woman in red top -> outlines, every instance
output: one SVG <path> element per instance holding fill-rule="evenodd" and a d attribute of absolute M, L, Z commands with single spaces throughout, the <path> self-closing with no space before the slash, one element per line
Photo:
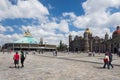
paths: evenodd
<path fill-rule="evenodd" d="M 109 68 L 109 58 L 108 53 L 105 53 L 105 56 L 103 60 L 104 61 L 104 65 L 103 68 L 105 68 L 107 64 L 108 70 Z"/>
<path fill-rule="evenodd" d="M 14 54 L 13 60 L 14 58 L 15 69 L 17 64 L 18 69 L 19 67 L 19 55 L 17 51 L 16 54 Z"/>

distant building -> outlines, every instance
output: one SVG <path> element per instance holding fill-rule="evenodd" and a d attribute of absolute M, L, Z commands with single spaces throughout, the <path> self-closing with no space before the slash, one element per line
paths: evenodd
<path fill-rule="evenodd" d="M 43 40 L 41 37 L 40 41 L 39 41 L 32 37 L 31 33 L 28 31 L 27 30 L 24 34 L 24 36 L 20 39 L 12 43 L 6 43 L 2 46 L 2 50 L 8 50 L 6 51 L 13 50 L 13 51 L 20 50 L 26 50 L 33 51 L 31 50 L 40 51 L 51 51 L 56 50 L 56 45 L 46 44 L 47 43 L 43 44 Z"/>
<path fill-rule="evenodd" d="M 84 33 L 84 37 L 78 36 L 77 35 L 73 38 L 75 39 L 72 39 L 72 35 L 70 33 L 69 38 L 69 51 L 73 51 L 74 52 L 78 51 L 83 52 L 90 52 L 88 51 L 93 52 L 91 51 L 100 52 L 104 52 L 108 51 L 113 53 L 117 53 L 119 48 L 120 48 L 120 26 L 117 26 L 116 30 L 113 32 L 112 37 L 113 38 L 109 38 L 109 36 L 106 32 L 104 39 L 101 38 L 97 36 L 93 37 L 92 34 L 92 33 L 89 29 L 89 28 L 86 29 Z"/>

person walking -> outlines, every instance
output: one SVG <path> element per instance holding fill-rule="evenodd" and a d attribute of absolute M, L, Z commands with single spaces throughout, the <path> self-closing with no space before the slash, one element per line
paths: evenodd
<path fill-rule="evenodd" d="M 113 67 L 112 63 L 111 63 L 113 59 L 113 56 L 110 52 L 109 54 L 109 67 L 110 65 L 113 69 Z"/>
<path fill-rule="evenodd" d="M 105 56 L 103 60 L 104 60 L 104 64 L 103 68 L 106 68 L 106 64 L 108 69 L 109 69 L 109 58 L 108 53 L 105 53 Z"/>
<path fill-rule="evenodd" d="M 15 64 L 15 68 L 18 67 L 19 69 L 19 56 L 18 52 L 16 52 L 13 57 L 14 63 Z"/>
<path fill-rule="evenodd" d="M 55 56 L 57 56 L 57 49 L 55 52 Z"/>
<path fill-rule="evenodd" d="M 26 53 L 25 55 L 23 51 L 21 51 L 21 68 L 25 67 L 24 66 L 24 61 L 26 58 Z"/>

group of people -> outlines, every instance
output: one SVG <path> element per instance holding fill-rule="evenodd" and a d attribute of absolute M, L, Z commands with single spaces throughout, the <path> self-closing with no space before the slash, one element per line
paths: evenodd
<path fill-rule="evenodd" d="M 24 62 L 26 58 L 26 55 L 22 50 L 20 56 L 17 51 L 16 53 L 15 53 L 13 57 L 14 62 L 15 66 L 15 68 L 19 68 L 19 61 L 21 61 L 21 68 L 25 67 L 24 66 Z M 113 58 L 113 55 L 111 53 L 107 52 L 105 54 L 104 60 L 103 58 L 104 63 L 103 68 L 106 68 L 106 65 L 109 70 L 111 65 L 112 69 L 113 67 L 112 62 Z M 57 56 L 57 51 L 54 51 L 53 54 L 55 56 Z"/>
<path fill-rule="evenodd" d="M 110 69 L 110 65 L 113 69 L 112 61 L 113 59 L 113 55 L 111 53 L 107 52 L 105 54 L 104 60 L 103 58 L 104 63 L 103 68 L 105 68 L 107 64 L 107 68 Z"/>
<path fill-rule="evenodd" d="M 21 61 L 21 68 L 25 67 L 24 66 L 24 62 L 26 58 L 26 53 L 25 55 L 23 51 L 22 50 L 20 56 L 18 52 L 16 52 L 13 57 L 13 58 L 15 66 L 15 68 L 19 68 L 19 61 Z"/>
<path fill-rule="evenodd" d="M 94 51 L 92 52 L 88 52 L 88 56 L 95 56 L 95 52 Z"/>

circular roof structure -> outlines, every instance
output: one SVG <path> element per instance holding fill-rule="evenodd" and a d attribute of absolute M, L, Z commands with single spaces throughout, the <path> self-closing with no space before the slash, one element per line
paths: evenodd
<path fill-rule="evenodd" d="M 89 29 L 88 27 L 85 31 L 85 33 L 92 34 L 92 33 Z"/>
<path fill-rule="evenodd" d="M 38 44 L 40 42 L 38 41 L 34 38 L 32 36 L 30 32 L 28 31 L 27 30 L 24 34 L 24 36 L 20 39 L 14 42 L 15 43 L 21 43 L 34 44 Z"/>
<path fill-rule="evenodd" d="M 120 35 L 120 26 L 117 26 L 116 30 L 113 32 L 113 36 L 115 34 L 116 35 Z"/>
<path fill-rule="evenodd" d="M 19 40 L 18 40 L 13 43 L 26 43 L 31 44 L 35 44 L 39 43 L 35 38 L 31 37 L 25 37 L 25 36 Z"/>

